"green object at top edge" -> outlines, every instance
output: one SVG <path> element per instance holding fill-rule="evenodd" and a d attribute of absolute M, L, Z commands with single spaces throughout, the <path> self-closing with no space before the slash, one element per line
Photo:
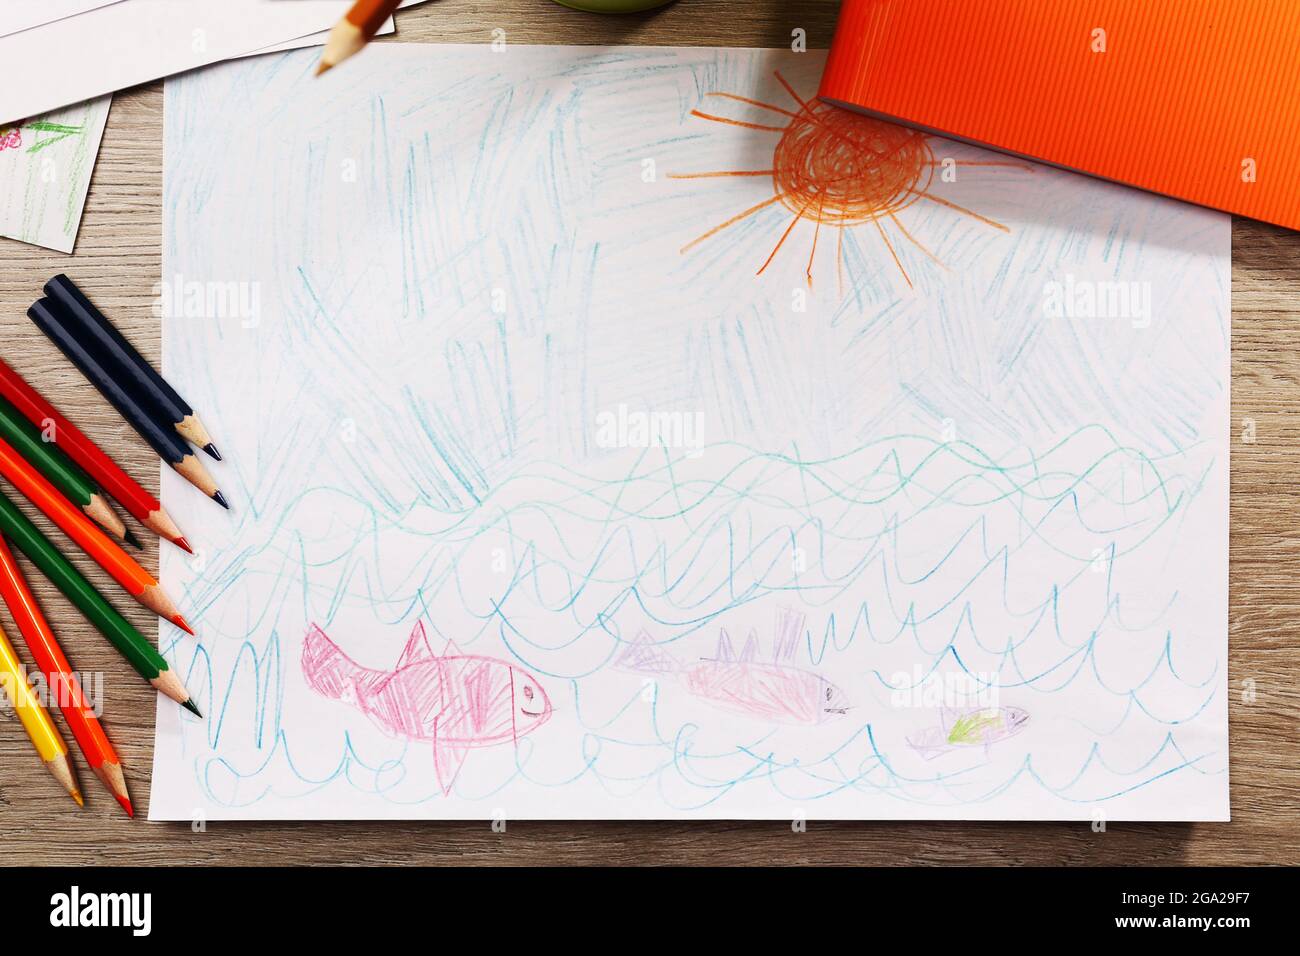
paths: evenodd
<path fill-rule="evenodd" d="M 555 2 L 570 8 L 589 12 L 612 13 L 626 13 L 639 12 L 666 5 L 673 0 L 555 0 Z"/>

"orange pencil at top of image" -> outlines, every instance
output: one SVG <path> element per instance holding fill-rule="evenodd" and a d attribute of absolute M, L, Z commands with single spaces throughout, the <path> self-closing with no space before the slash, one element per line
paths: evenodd
<path fill-rule="evenodd" d="M 339 23 L 332 30 L 326 43 L 316 73 L 320 75 L 359 52 L 374 36 L 378 30 L 400 5 L 401 0 L 358 0 Z"/>
<path fill-rule="evenodd" d="M 156 579 L 65 498 L 32 466 L 7 443 L 0 439 L 0 473 L 74 541 L 140 603 L 192 635 L 193 631 Z"/>

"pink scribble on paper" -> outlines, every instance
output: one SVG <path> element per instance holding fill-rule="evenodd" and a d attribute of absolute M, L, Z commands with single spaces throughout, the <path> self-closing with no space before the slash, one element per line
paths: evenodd
<path fill-rule="evenodd" d="M 450 641 L 440 656 L 430 649 L 423 624 L 417 623 L 393 671 L 367 669 L 349 658 L 318 626 L 311 626 L 304 641 L 301 660 L 303 674 L 310 686 L 323 696 L 351 704 L 391 736 L 431 742 L 438 780 L 444 795 L 449 793 L 469 751 L 519 740 L 545 723 L 553 713 L 549 698 L 535 677 L 502 659 L 460 654 Z"/>
<path fill-rule="evenodd" d="M 742 650 L 737 655 L 727 631 L 722 629 L 714 656 L 689 663 L 679 663 L 642 630 L 617 659 L 616 666 L 639 673 L 679 677 L 691 694 L 718 707 L 758 719 L 780 723 L 815 724 L 843 715 L 850 705 L 841 689 L 818 673 L 794 666 L 793 661 L 803 627 L 804 615 L 792 609 L 780 609 L 777 614 L 771 661 L 759 661 L 759 639 L 752 631 Z"/>
<path fill-rule="evenodd" d="M 22 147 L 22 137 L 20 128 L 15 127 L 6 129 L 0 129 L 0 151 L 7 149 L 16 149 Z"/>

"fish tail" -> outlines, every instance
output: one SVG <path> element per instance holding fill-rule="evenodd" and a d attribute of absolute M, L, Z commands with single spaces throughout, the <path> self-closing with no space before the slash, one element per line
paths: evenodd
<path fill-rule="evenodd" d="M 665 650 L 656 644 L 653 639 L 646 631 L 642 629 L 632 641 L 628 642 L 616 659 L 615 666 L 623 669 L 645 674 L 661 674 L 666 675 L 678 673 L 683 669 L 677 660 Z"/>
<path fill-rule="evenodd" d="M 302 647 L 301 665 L 304 676 L 310 686 L 319 693 L 332 699 L 340 699 L 344 690 L 363 669 L 353 661 L 317 626 L 313 624 L 306 634 Z"/>

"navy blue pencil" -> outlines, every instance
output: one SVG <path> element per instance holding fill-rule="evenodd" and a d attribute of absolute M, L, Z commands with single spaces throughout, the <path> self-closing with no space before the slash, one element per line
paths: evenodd
<path fill-rule="evenodd" d="M 76 284 L 63 273 L 48 281 L 44 287 L 46 297 L 59 304 L 75 335 L 90 351 L 95 352 L 101 364 L 107 369 L 113 370 L 142 404 L 170 423 L 179 434 L 217 460 L 221 458 L 207 430 L 191 407 L 147 360 L 138 352 L 120 332 L 88 299 Z"/>
<path fill-rule="evenodd" d="M 41 298 L 28 309 L 28 316 L 101 393 L 164 461 L 188 481 L 225 508 L 230 507 L 210 475 L 185 441 L 172 429 L 163 426 L 142 407 L 137 399 L 115 380 L 93 352 L 70 329 L 61 305 L 47 298 Z"/>

